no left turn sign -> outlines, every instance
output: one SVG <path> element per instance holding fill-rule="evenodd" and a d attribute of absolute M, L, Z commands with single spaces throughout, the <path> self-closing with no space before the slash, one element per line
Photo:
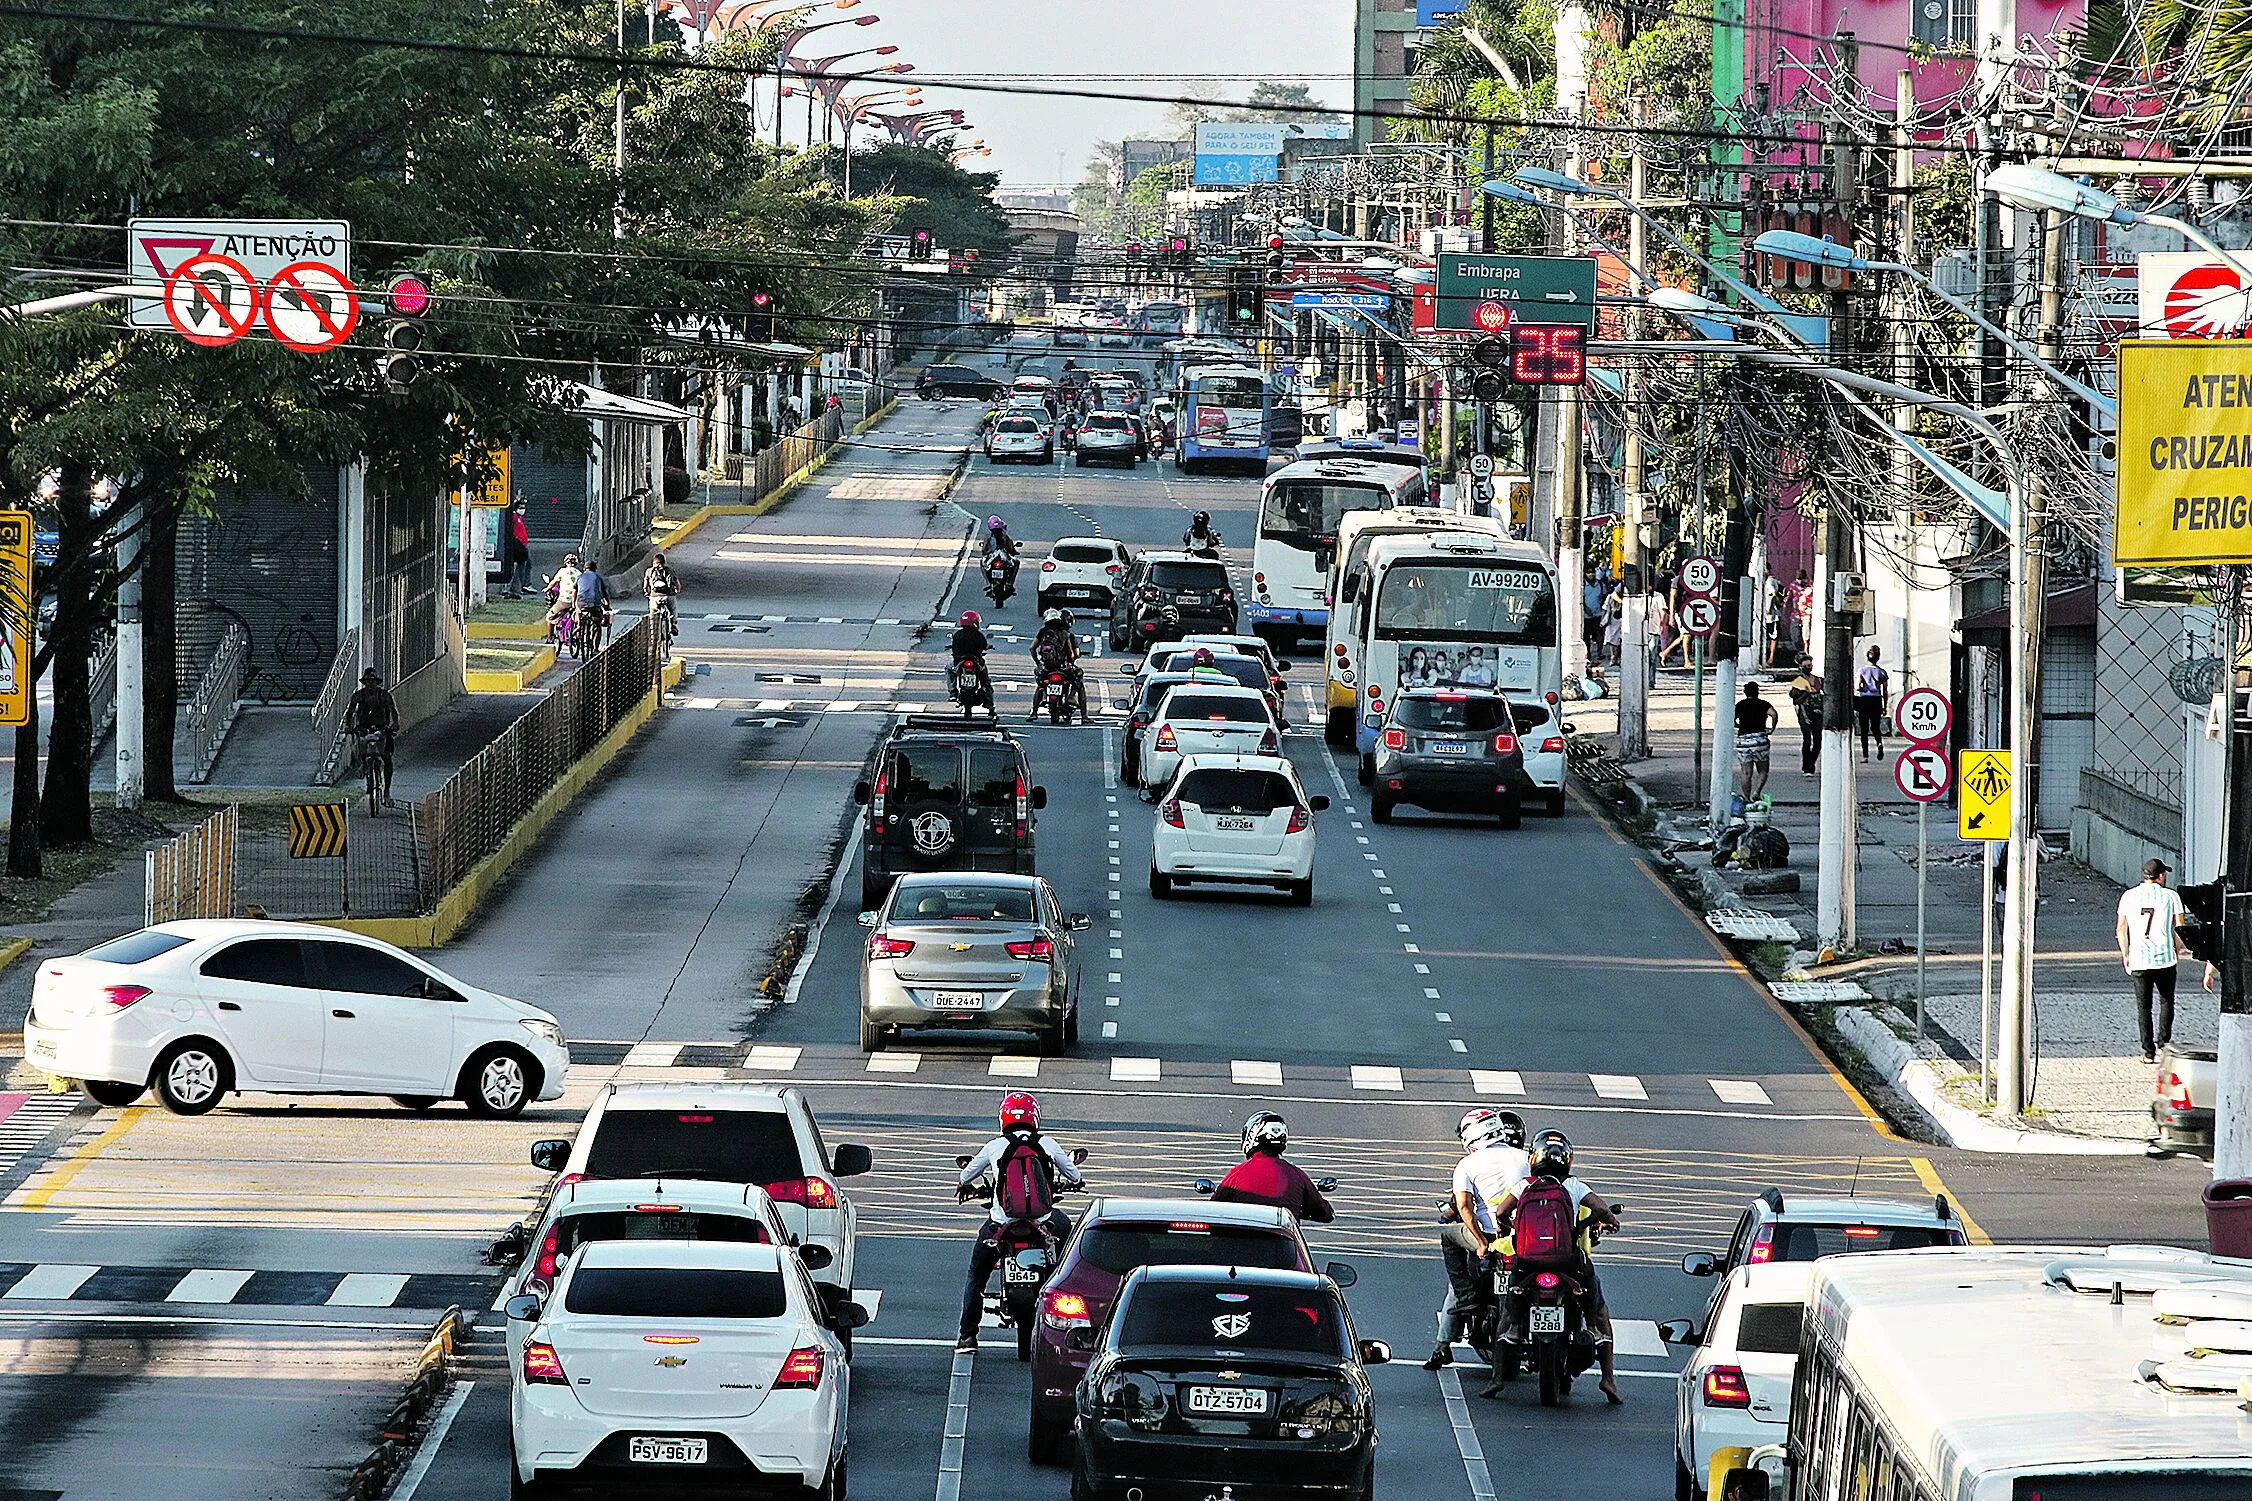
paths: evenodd
<path fill-rule="evenodd" d="M 262 297 L 260 284 L 240 261 L 223 255 L 201 254 L 184 262 L 165 280 L 162 299 L 164 314 L 175 330 L 191 342 L 208 347 L 224 347 L 242 338 L 256 322 Z"/>
<path fill-rule="evenodd" d="M 300 260 L 275 273 L 266 286 L 263 310 L 265 322 L 278 343 L 307 354 L 323 352 L 344 342 L 356 328 L 359 318 L 358 300 L 352 283 L 336 268 L 322 261 Z"/>
<path fill-rule="evenodd" d="M 1951 769 L 1947 758 L 1943 753 L 1928 746 L 1916 745 L 1903 750 L 1895 763 L 1895 783 L 1906 797 L 1919 802 L 1933 802 L 1945 796 L 1951 781 Z"/>

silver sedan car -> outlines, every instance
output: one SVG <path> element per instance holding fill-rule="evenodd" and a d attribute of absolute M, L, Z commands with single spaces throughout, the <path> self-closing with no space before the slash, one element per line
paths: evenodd
<path fill-rule="evenodd" d="M 859 1035 L 862 1051 L 876 1052 L 905 1029 L 922 1028 L 1030 1033 L 1037 1037 L 1042 1054 L 1055 1055 L 1077 1039 L 1079 990 L 1074 934 L 1091 926 L 1088 914 L 1065 914 L 1045 879 L 1029 875 L 948 872 L 903 875 L 880 911 L 861 913 L 861 923 L 872 930 L 862 951 Z"/>

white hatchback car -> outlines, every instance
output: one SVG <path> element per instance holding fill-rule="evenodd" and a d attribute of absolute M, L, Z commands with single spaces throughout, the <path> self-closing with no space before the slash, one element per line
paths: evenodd
<path fill-rule="evenodd" d="M 1111 539 L 1094 537 L 1059 537 L 1041 564 L 1036 585 L 1036 604 L 1043 613 L 1052 605 L 1087 603 L 1109 609 L 1114 589 L 1132 558 L 1126 546 Z"/>
<path fill-rule="evenodd" d="M 1695 1501 L 1705 1494 L 1712 1455 L 1719 1447 L 1752 1447 L 1781 1442 L 1787 1429 L 1803 1313 L 1816 1262 L 1788 1262 L 1743 1266 L 1728 1275 L 1714 1300 L 1712 1317 L 1677 1381 L 1676 1501 Z M 1660 1326 L 1671 1342 L 1686 1343 L 1695 1331 L 1683 1321 Z"/>
<path fill-rule="evenodd" d="M 1022 413 L 1006 413 L 998 419 L 985 444 L 987 456 L 992 463 L 1015 459 L 1046 464 L 1053 460 L 1053 431 L 1037 417 Z"/>
<path fill-rule="evenodd" d="M 1137 766 L 1145 787 L 1155 789 L 1170 782 L 1185 756 L 1201 754 L 1280 755 L 1280 738 L 1267 695 L 1248 688 L 1191 683 L 1172 688 L 1143 732 Z"/>
<path fill-rule="evenodd" d="M 1307 796 L 1291 762 L 1277 755 L 1193 755 L 1182 759 L 1178 773 L 1161 796 L 1153 833 L 1150 885 L 1153 897 L 1167 898 L 1177 885 L 1190 881 L 1277 887 L 1289 893 L 1295 905 L 1312 903 L 1315 838 L 1313 815 L 1330 806 L 1326 796 Z"/>
<path fill-rule="evenodd" d="M 40 965 L 24 1030 L 26 1059 L 50 1075 L 80 1081 L 87 1097 L 104 1106 L 127 1106 L 152 1087 L 170 1111 L 190 1115 L 208 1112 L 229 1092 L 385 1095 L 416 1111 L 455 1097 L 480 1117 L 514 1117 L 530 1102 L 561 1097 L 569 1059 L 563 1031 L 551 1013 L 457 980 L 392 946 L 333 928 L 277 921 L 199 920 L 160 924 Z"/>
<path fill-rule="evenodd" d="M 631 1493 L 650 1485 L 699 1481 L 722 1485 L 735 1494 L 795 1484 L 809 1497 L 845 1496 L 849 1377 L 842 1347 L 825 1323 L 813 1284 L 787 1249 L 768 1245 L 634 1241 L 595 1241 L 564 1263 L 550 1297 L 522 1294 L 507 1301 L 507 1317 L 526 1326 L 513 1370 L 510 1406 L 511 1496 L 539 1496 L 558 1486 L 597 1484 Z"/>
<path fill-rule="evenodd" d="M 1561 817 L 1567 806 L 1565 783 L 1567 768 L 1565 731 L 1554 707 L 1535 699 L 1512 699 L 1508 701 L 1526 774 L 1549 817 Z"/>

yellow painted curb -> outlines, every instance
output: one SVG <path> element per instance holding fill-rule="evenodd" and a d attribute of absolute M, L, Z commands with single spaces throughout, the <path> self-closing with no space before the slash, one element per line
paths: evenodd
<path fill-rule="evenodd" d="M 337 919 L 322 924 L 409 948 L 438 948 L 450 941 L 538 836 L 623 749 L 657 712 L 660 690 L 653 689 L 594 749 L 572 766 L 512 828 L 499 849 L 484 859 L 438 901 L 435 912 L 420 917 Z"/>
<path fill-rule="evenodd" d="M 689 664 L 682 658 L 675 657 L 667 660 L 660 670 L 660 692 L 669 691 L 679 686 L 686 676 Z M 0 961 L 0 968 L 4 968 L 4 961 Z"/>
<path fill-rule="evenodd" d="M 553 667 L 557 659 L 555 648 L 550 644 L 534 655 L 521 668 L 505 670 L 478 669 L 466 671 L 464 677 L 466 691 L 472 693 L 514 693 L 522 691 Z"/>
<path fill-rule="evenodd" d="M 34 942 L 31 938 L 17 938 L 0 945 L 0 971 L 4 969 L 33 948 Z"/>
<path fill-rule="evenodd" d="M 69 1184 L 80 1172 L 140 1121 L 152 1107 L 136 1104 L 125 1109 L 117 1120 L 46 1176 L 39 1186 L 26 1194 L 21 1206 L 28 1211 L 45 1208 L 54 1195 Z"/>
<path fill-rule="evenodd" d="M 549 633 L 546 621 L 514 622 L 471 619 L 467 632 L 467 640 L 540 640 Z"/>

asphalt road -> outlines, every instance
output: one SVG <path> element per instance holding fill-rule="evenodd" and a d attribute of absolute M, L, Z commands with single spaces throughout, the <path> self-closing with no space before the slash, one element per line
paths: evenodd
<path fill-rule="evenodd" d="M 853 1485 L 860 1496 L 945 1495 L 1063 1497 L 1066 1477 L 1024 1461 L 1027 1372 L 991 1338 L 949 1422 L 952 1327 L 974 1218 L 952 1200 L 952 1159 L 985 1139 L 1004 1089 L 1036 1089 L 1054 1135 L 1090 1149 L 1094 1192 L 1186 1194 L 1189 1179 L 1227 1167 L 1242 1117 L 1262 1107 L 1286 1112 L 1298 1161 L 1342 1178 L 1339 1221 L 1312 1234 L 1317 1253 L 1355 1263 L 1355 1321 L 1402 1357 L 1379 1371 L 1382 1492 L 1402 1497 L 1668 1494 L 1674 1359 L 1655 1341 L 1654 1321 L 1698 1312 L 1709 1286 L 1678 1271 L 1684 1251 L 1718 1247 L 1742 1204 L 1761 1187 L 1921 1196 L 1943 1183 L 1998 1234 L 2130 1238 L 2137 1205 L 2183 1196 L 2192 1168 L 1965 1161 L 1892 1137 L 1624 842 L 1577 800 L 1559 820 L 1370 822 L 1350 768 L 1320 741 L 1310 656 L 1293 682 L 1293 755 L 1310 789 L 1327 792 L 1312 908 L 1257 894 L 1152 899 L 1146 879 L 1152 809 L 1115 783 L 1116 724 L 1021 730 L 1049 803 L 1038 828 L 1042 868 L 1070 909 L 1086 911 L 1083 1042 L 1065 1058 L 974 1040 L 902 1043 L 874 1069 L 854 1044 L 858 955 L 850 784 L 891 713 L 943 697 L 941 648 L 973 526 L 998 512 L 1028 544 L 1093 532 L 1140 546 L 1175 545 L 1193 509 L 1211 509 L 1244 570 L 1258 489 L 1254 480 L 972 462 L 947 494 L 981 407 L 911 402 L 773 516 L 715 521 L 673 550 L 685 581 L 680 652 L 698 667 L 657 722 L 536 849 L 442 965 L 558 1011 L 576 1044 L 569 1095 L 507 1124 L 332 1100 L 238 1102 L 197 1121 L 146 1109 L 57 1118 L 0 1213 L 1 1494 L 136 1498 L 151 1489 L 144 1452 L 163 1438 L 172 1497 L 326 1496 L 364 1448 L 424 1327 L 446 1305 L 488 1309 L 499 1281 L 477 1252 L 535 1203 L 546 1179 L 523 1156 L 531 1139 L 566 1133 L 609 1079 L 726 1077 L 785 1079 L 809 1091 L 830 1139 L 870 1143 L 877 1170 L 848 1184 L 861 1211 L 861 1295 L 878 1309 L 854 1356 Z M 1569 1132 L 1584 1176 L 1628 1211 L 1600 1258 L 1620 1337 L 1627 1405 L 1609 1409 L 1585 1379 L 1569 1408 L 1542 1410 L 1525 1391 L 1479 1401 L 1477 1376 L 1422 1372 L 1443 1283 L 1431 1236 L 1461 1110 L 1483 1101 Z M 413 1498 L 505 1496 L 507 1376 L 486 1338 L 408 1480 Z M 1003 715 L 1024 716 L 1030 593 L 998 614 Z M 777 939 L 804 924 L 811 958 Z M 1097 656 L 1090 688 L 1125 664 Z"/>

